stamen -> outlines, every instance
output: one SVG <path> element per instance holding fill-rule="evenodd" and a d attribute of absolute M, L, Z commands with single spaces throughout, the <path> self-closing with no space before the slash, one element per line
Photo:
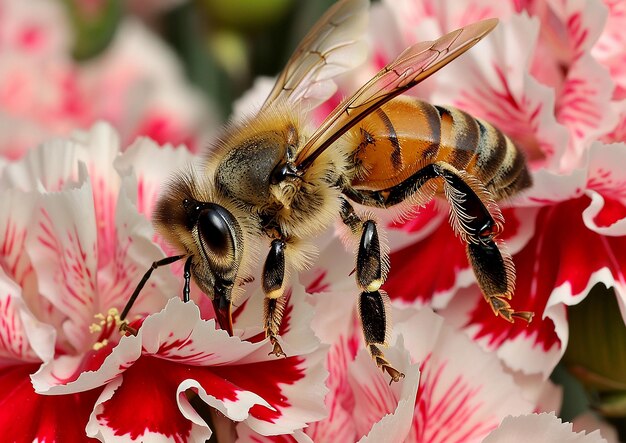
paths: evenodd
<path fill-rule="evenodd" d="M 92 347 L 96 351 L 97 351 L 107 346 L 109 342 L 108 339 L 111 335 L 119 326 L 122 323 L 119 312 L 117 308 L 110 308 L 105 316 L 101 312 L 93 316 L 99 322 L 91 324 L 89 328 L 90 333 L 99 333 L 98 339 Z"/>

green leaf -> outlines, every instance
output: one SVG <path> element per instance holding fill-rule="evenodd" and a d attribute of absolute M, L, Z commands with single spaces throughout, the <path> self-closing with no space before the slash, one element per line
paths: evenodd
<path fill-rule="evenodd" d="M 87 2 L 78 0 L 63 0 L 66 7 L 74 29 L 75 37 L 73 52 L 73 56 L 78 60 L 83 60 L 94 57 L 103 51 L 113 39 L 114 35 L 122 16 L 122 0 L 104 0 Z"/>

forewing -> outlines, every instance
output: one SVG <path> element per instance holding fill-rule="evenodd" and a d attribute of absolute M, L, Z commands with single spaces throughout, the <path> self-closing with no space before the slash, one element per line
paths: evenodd
<path fill-rule="evenodd" d="M 369 0 L 342 0 L 333 5 L 322 17 L 303 39 L 289 60 L 276 82 L 262 108 L 266 108 L 279 99 L 301 104 L 311 109 L 327 99 L 335 92 L 336 86 L 332 78 L 361 64 L 366 57 L 367 47 L 365 36 L 368 19 Z"/>
<path fill-rule="evenodd" d="M 408 48 L 353 95 L 335 109 L 302 148 L 296 159 L 296 164 L 301 170 L 307 167 L 326 149 L 350 128 L 383 104 L 414 86 L 466 51 L 479 41 L 497 25 L 497 19 L 487 19 L 449 33 L 434 41 L 419 43 Z"/>

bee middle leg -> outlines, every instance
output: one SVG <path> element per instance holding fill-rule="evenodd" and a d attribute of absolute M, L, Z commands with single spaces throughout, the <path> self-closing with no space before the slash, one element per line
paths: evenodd
<path fill-rule="evenodd" d="M 285 276 L 286 269 L 285 258 L 286 241 L 281 238 L 273 240 L 263 268 L 262 279 L 262 286 L 265 294 L 264 311 L 264 326 L 266 335 L 273 346 L 273 350 L 268 354 L 278 356 L 286 356 L 277 338 L 282 320 L 286 301 L 284 294 Z"/>
<path fill-rule="evenodd" d="M 344 194 L 356 202 L 371 206 L 387 208 L 410 198 L 415 194 L 421 192 L 421 188 L 428 183 L 439 180 L 446 198 L 450 204 L 450 221 L 455 231 L 466 243 L 466 250 L 468 258 L 485 299 L 491 307 L 494 313 L 510 322 L 517 318 L 530 322 L 533 316 L 532 312 L 514 310 L 509 303 L 514 291 L 515 275 L 514 265 L 511 257 L 496 238 L 501 230 L 502 217 L 498 207 L 483 184 L 466 172 L 458 170 L 448 163 L 440 161 L 429 165 L 421 169 L 401 183 L 388 189 L 377 191 L 362 191 L 349 188 L 344 190 Z"/>
<path fill-rule="evenodd" d="M 360 237 L 356 261 L 355 277 L 357 284 L 362 291 L 359 297 L 358 309 L 365 341 L 369 352 L 379 368 L 385 372 L 396 382 L 403 378 L 404 374 L 393 367 L 385 357 L 381 348 L 388 346 L 389 337 L 391 330 L 390 304 L 388 295 L 379 288 L 384 283 L 389 266 L 387 253 L 382 249 L 376 223 L 370 219 L 363 219 L 356 214 L 353 208 L 346 200 L 342 198 L 342 219 L 355 237 Z"/>

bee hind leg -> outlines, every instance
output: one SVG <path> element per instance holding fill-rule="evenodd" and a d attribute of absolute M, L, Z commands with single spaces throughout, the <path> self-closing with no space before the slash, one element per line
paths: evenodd
<path fill-rule="evenodd" d="M 443 181 L 444 192 L 450 204 L 450 222 L 457 233 L 466 243 L 467 256 L 485 299 L 489 304 L 496 316 L 500 316 L 511 323 L 516 317 L 531 322 L 534 313 L 525 311 L 515 311 L 508 302 L 513 296 L 515 284 L 515 269 L 511 256 L 506 250 L 503 243 L 496 239 L 502 229 L 503 218 L 498 207 L 482 183 L 462 170 L 458 171 L 447 163 L 439 162 L 432 165 Z"/>
<path fill-rule="evenodd" d="M 273 347 L 272 351 L 267 355 L 274 355 L 278 357 L 286 356 L 277 338 L 278 337 L 286 303 L 284 294 L 285 272 L 285 256 L 286 242 L 281 238 L 272 240 L 270 249 L 263 268 L 262 281 L 262 286 L 266 297 L 264 304 L 264 321 L 265 333 Z"/>
<path fill-rule="evenodd" d="M 357 284 L 362 290 L 359 297 L 358 310 L 364 336 L 368 351 L 380 369 L 391 377 L 391 382 L 397 382 L 404 377 L 403 373 L 394 368 L 385 357 L 381 348 L 388 346 L 391 329 L 390 303 L 387 294 L 379 288 L 385 281 L 389 265 L 387 252 L 382 249 L 376 223 L 370 219 L 364 220 L 355 213 L 353 208 L 346 200 L 342 198 L 342 219 L 354 236 L 361 235 L 356 260 L 355 276 Z"/>
<path fill-rule="evenodd" d="M 356 190 L 347 186 L 342 193 L 355 202 L 369 206 L 388 208 L 407 200 L 422 204 L 429 200 L 441 186 L 450 205 L 450 221 L 454 230 L 467 244 L 466 250 L 468 258 L 485 299 L 490 305 L 494 313 L 511 322 L 517 317 L 530 322 L 534 313 L 525 311 L 515 311 L 508 302 L 514 293 L 515 269 L 511 257 L 504 247 L 503 243 L 495 238 L 501 233 L 503 220 L 500 210 L 485 186 L 476 178 L 464 171 L 458 170 L 448 163 L 440 161 L 427 165 L 397 185 L 383 190 Z"/>

